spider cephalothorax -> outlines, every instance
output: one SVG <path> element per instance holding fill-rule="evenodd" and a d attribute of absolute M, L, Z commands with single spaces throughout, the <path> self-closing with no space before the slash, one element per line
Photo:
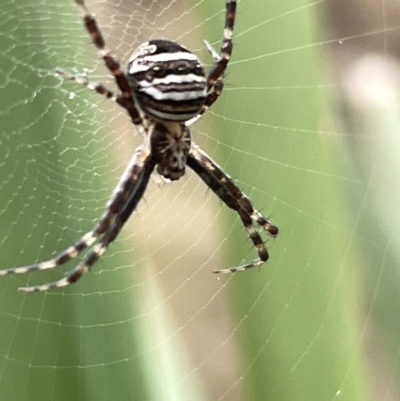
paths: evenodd
<path fill-rule="evenodd" d="M 177 180 L 184 175 L 186 165 L 191 145 L 190 129 L 181 123 L 161 122 L 155 122 L 152 127 L 150 134 L 150 142 L 151 150 L 157 163 L 157 172 L 166 179 L 172 180 Z"/>
<path fill-rule="evenodd" d="M 189 125 L 200 116 L 217 100 L 223 89 L 223 76 L 232 53 L 232 36 L 237 4 L 236 0 L 227 0 L 224 31 L 220 53 L 218 53 L 205 41 L 206 47 L 216 62 L 207 74 L 196 55 L 177 43 L 162 39 L 145 42 L 136 49 L 129 60 L 126 74 L 122 70 L 119 63 L 105 47 L 105 42 L 95 19 L 89 12 L 83 0 L 74 0 L 82 11 L 84 24 L 107 68 L 114 77 L 118 90 L 117 94 L 100 84 L 94 84 L 83 78 L 58 70 L 59 75 L 85 86 L 103 96 L 113 100 L 127 112 L 136 128 L 144 135 L 144 143 L 136 149 L 127 168 L 107 205 L 106 210 L 93 230 L 85 234 L 74 244 L 51 260 L 27 266 L 1 270 L 0 275 L 15 274 L 51 269 L 64 264 L 79 255 L 86 249 L 91 248 L 80 263 L 62 279 L 52 283 L 38 286 L 19 288 L 24 292 L 37 292 L 70 285 L 87 273 L 115 239 L 143 196 L 154 168 L 166 179 L 177 180 L 184 175 L 186 166 L 190 167 L 227 206 L 237 212 L 258 254 L 258 258 L 239 267 L 217 270 L 212 273 L 231 273 L 246 270 L 263 264 L 270 257 L 258 230 L 264 231 L 271 237 L 277 236 L 279 229 L 253 207 L 251 202 L 232 180 L 210 157 L 191 141 Z"/>

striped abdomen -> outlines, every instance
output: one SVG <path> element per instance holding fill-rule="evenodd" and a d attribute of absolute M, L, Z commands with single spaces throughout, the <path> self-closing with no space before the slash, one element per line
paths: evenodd
<path fill-rule="evenodd" d="M 127 78 L 132 88 L 134 98 L 138 105 L 145 115 L 156 120 L 184 122 L 196 116 L 201 110 L 207 94 L 207 83 L 203 66 L 195 55 L 183 47 L 173 42 L 165 40 L 152 40 L 141 45 L 133 54 L 129 60 Z"/>

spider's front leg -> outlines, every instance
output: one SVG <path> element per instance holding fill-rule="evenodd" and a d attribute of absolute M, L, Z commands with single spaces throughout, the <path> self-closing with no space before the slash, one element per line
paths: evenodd
<path fill-rule="evenodd" d="M 251 262 L 241 266 L 227 269 L 218 270 L 214 270 L 213 273 L 218 274 L 232 273 L 242 271 L 259 266 L 268 260 L 269 254 L 255 225 L 262 227 L 269 236 L 274 237 L 278 236 L 278 227 L 273 224 L 254 208 L 246 195 L 235 185 L 230 177 L 222 171 L 222 169 L 208 156 L 196 146 L 193 145 L 189 154 L 187 163 L 226 205 L 237 212 L 250 237 L 257 251 L 259 258 Z"/>
<path fill-rule="evenodd" d="M 120 92 L 118 96 L 114 97 L 112 93 L 101 85 L 98 85 L 100 90 L 93 89 L 97 92 L 107 97 L 111 97 L 122 107 L 127 111 L 131 118 L 132 122 L 136 125 L 140 125 L 142 122 L 142 118 L 138 110 L 132 97 L 131 87 L 128 82 L 125 74 L 122 70 L 119 62 L 106 47 L 106 43 L 95 18 L 90 13 L 86 5 L 84 0 L 75 0 L 75 2 L 82 12 L 84 25 L 100 55 L 103 60 L 106 67 L 113 76 Z M 110 96 L 107 95 L 108 91 Z"/>
<path fill-rule="evenodd" d="M 226 9 L 225 24 L 221 48 L 221 54 L 219 58 L 211 69 L 207 77 L 207 87 L 209 91 L 215 84 L 219 78 L 223 76 L 224 71 L 226 70 L 227 66 L 232 54 L 233 45 L 232 41 L 233 31 L 236 13 L 236 0 L 228 0 L 226 4 Z M 215 58 L 214 52 L 210 52 Z"/>
<path fill-rule="evenodd" d="M 199 114 L 203 114 L 216 101 L 223 91 L 224 83 L 223 81 L 224 73 L 227 67 L 232 54 L 233 46 L 232 37 L 236 14 L 236 7 L 237 3 L 236 0 L 227 0 L 226 5 L 225 25 L 220 53 L 219 56 L 207 41 L 204 42 L 209 52 L 215 61 L 213 66 L 207 76 L 207 90 L 210 91 L 207 96 L 203 108 Z"/>

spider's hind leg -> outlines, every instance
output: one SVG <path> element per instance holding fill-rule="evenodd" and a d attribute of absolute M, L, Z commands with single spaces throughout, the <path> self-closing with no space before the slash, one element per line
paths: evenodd
<path fill-rule="evenodd" d="M 188 164 L 226 205 L 237 212 L 253 244 L 257 251 L 259 258 L 246 264 L 237 267 L 219 270 L 214 270 L 213 273 L 218 274 L 233 273 L 247 270 L 261 265 L 268 260 L 269 254 L 260 234 L 257 229 L 256 225 L 260 225 L 270 236 L 275 237 L 278 233 L 278 228 L 270 222 L 257 211 L 253 207 L 250 201 L 233 182 L 230 177 L 223 172 L 204 152 L 194 145 L 192 148 L 188 158 Z"/>

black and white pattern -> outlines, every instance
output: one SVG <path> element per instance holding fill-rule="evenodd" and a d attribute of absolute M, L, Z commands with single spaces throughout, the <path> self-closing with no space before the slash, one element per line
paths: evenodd
<path fill-rule="evenodd" d="M 155 119 L 171 121 L 185 122 L 196 116 L 201 110 L 204 104 L 207 93 L 207 82 L 204 69 L 196 55 L 176 43 L 164 40 L 153 40 L 143 44 L 133 54 L 129 61 L 127 77 L 138 105 L 145 115 Z"/>
<path fill-rule="evenodd" d="M 23 292 L 38 292 L 67 286 L 77 281 L 88 272 L 116 238 L 143 196 L 154 168 L 166 179 L 177 180 L 184 175 L 186 166 L 190 167 L 227 206 L 237 212 L 258 254 L 257 259 L 241 266 L 212 271 L 216 274 L 233 273 L 259 266 L 268 260 L 269 256 L 259 230 L 272 237 L 278 236 L 278 228 L 253 207 L 248 197 L 238 188 L 227 174 L 197 146 L 192 143 L 189 125 L 200 116 L 217 100 L 223 89 L 223 77 L 232 53 L 232 37 L 237 5 L 236 0 L 227 0 L 225 23 L 220 53 L 216 52 L 205 40 L 205 44 L 215 63 L 207 75 L 197 57 L 183 46 L 167 40 L 152 40 L 141 45 L 133 53 L 129 60 L 126 74 L 122 71 L 119 63 L 106 48 L 105 42 L 94 18 L 89 12 L 83 0 L 74 0 L 82 13 L 85 27 L 105 64 L 115 80 L 118 90 L 117 94 L 100 84 L 94 84 L 83 78 L 61 71 L 57 71 L 60 76 L 85 86 L 103 96 L 114 101 L 126 110 L 136 128 L 144 135 L 144 143 L 137 148 L 127 168 L 106 207 L 106 211 L 92 231 L 85 234 L 74 244 L 53 259 L 29 266 L 0 270 L 0 276 L 53 269 L 79 256 L 84 250 L 89 249 L 88 253 L 78 265 L 62 279 L 55 282 L 38 286 L 18 288 Z"/>

